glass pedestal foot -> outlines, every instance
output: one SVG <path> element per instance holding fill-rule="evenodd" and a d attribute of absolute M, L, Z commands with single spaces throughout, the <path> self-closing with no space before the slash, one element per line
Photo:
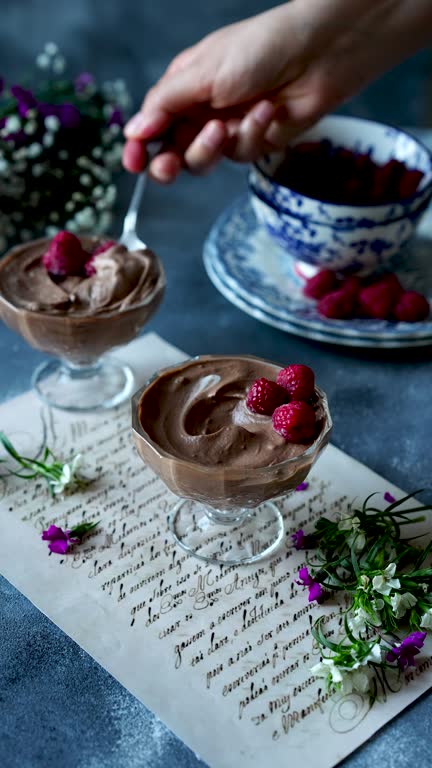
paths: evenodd
<path fill-rule="evenodd" d="M 198 502 L 189 500 L 181 500 L 173 508 L 170 518 L 170 529 L 176 541 L 185 551 L 206 562 L 232 565 L 254 563 L 272 554 L 282 541 L 284 534 L 283 516 L 274 503 L 266 502 L 254 509 L 242 509 L 226 511 L 210 508 Z"/>
<path fill-rule="evenodd" d="M 35 371 L 32 378 L 32 384 L 37 394 L 44 402 L 53 407 L 76 412 L 80 412 L 111 408 L 119 404 L 131 395 L 134 384 L 134 378 L 131 369 L 123 363 L 114 359 L 103 359 L 90 366 L 75 366 L 61 360 L 51 360 L 40 365 Z"/>

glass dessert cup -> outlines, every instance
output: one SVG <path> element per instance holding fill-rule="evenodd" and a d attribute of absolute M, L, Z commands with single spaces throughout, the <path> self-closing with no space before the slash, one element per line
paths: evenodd
<path fill-rule="evenodd" d="M 140 301 L 125 308 L 92 314 L 79 314 L 31 310 L 15 304 L 0 290 L 0 318 L 32 347 L 58 358 L 44 362 L 35 369 L 32 378 L 32 384 L 39 397 L 50 406 L 73 412 L 82 412 L 113 407 L 130 397 L 134 386 L 134 377 L 131 368 L 123 362 L 104 355 L 112 349 L 126 344 L 136 337 L 159 306 L 165 289 L 165 274 L 160 260 L 155 255 L 158 277 L 151 291 Z M 0 270 L 13 259 L 18 248 L 14 248 L 0 261 Z"/>
<path fill-rule="evenodd" d="M 307 476 L 311 468 L 329 441 L 332 427 L 332 421 L 325 394 L 316 387 L 322 408 L 321 428 L 315 440 L 296 456 L 272 465 L 249 468 L 218 465 L 210 466 L 181 458 L 164 450 L 154 442 L 144 427 L 141 406 L 144 395 L 150 386 L 168 371 L 180 370 L 184 364 L 157 372 L 132 398 L 132 434 L 139 456 L 180 500 L 174 504 L 169 520 L 169 527 L 177 543 L 188 553 L 206 562 L 233 565 L 254 563 L 268 556 L 276 550 L 284 538 L 284 523 L 282 513 L 273 500 L 291 493 Z M 213 356 L 203 356 L 194 360 L 212 360 Z M 243 357 L 249 361 L 259 360 L 250 356 Z"/>

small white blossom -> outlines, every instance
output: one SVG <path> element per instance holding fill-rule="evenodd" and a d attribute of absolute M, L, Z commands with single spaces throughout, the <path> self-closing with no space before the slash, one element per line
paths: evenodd
<path fill-rule="evenodd" d="M 360 521 L 358 517 L 353 515 L 349 515 L 339 519 L 338 525 L 338 529 L 345 531 L 358 530 L 360 527 Z"/>
<path fill-rule="evenodd" d="M 0 157 L 0 174 L 2 174 L 8 171 L 9 167 L 9 165 L 7 161 L 2 157 Z"/>
<path fill-rule="evenodd" d="M 429 608 L 423 615 L 421 619 L 420 626 L 421 627 L 428 630 L 432 629 L 432 608 Z"/>
<path fill-rule="evenodd" d="M 93 182 L 92 177 L 88 174 L 86 173 L 81 175 L 79 179 L 80 183 L 84 186 L 91 186 Z"/>
<path fill-rule="evenodd" d="M 43 164 L 39 164 L 37 163 L 32 166 L 31 171 L 33 176 L 37 178 L 41 176 L 44 172 L 45 168 Z"/>
<path fill-rule="evenodd" d="M 366 591 L 370 583 L 370 579 L 367 575 L 363 574 L 360 578 L 360 588 Z"/>
<path fill-rule="evenodd" d="M 5 129 L 6 136 L 10 133 L 14 133 L 18 132 L 21 128 L 22 124 L 20 119 L 17 115 L 13 115 L 6 118 Z"/>
<path fill-rule="evenodd" d="M 92 156 L 97 159 L 101 158 L 103 153 L 103 149 L 100 147 L 95 147 L 92 151 Z"/>
<path fill-rule="evenodd" d="M 44 146 L 44 147 L 49 148 L 54 145 L 54 137 L 52 133 L 46 133 L 43 137 L 42 141 Z"/>
<path fill-rule="evenodd" d="M 325 658 L 320 662 L 313 666 L 310 671 L 315 677 L 327 679 L 330 674 L 331 682 L 337 684 L 342 683 L 343 679 L 343 675 L 341 669 L 335 664 L 333 659 Z"/>
<path fill-rule="evenodd" d="M 45 127 L 51 132 L 55 132 L 59 130 L 61 124 L 59 118 L 55 115 L 48 115 L 44 120 Z"/>
<path fill-rule="evenodd" d="M 354 636 L 354 637 L 358 638 L 360 634 L 365 632 L 367 628 L 365 619 L 369 618 L 366 612 L 359 608 L 348 620 L 348 626 Z"/>
<path fill-rule="evenodd" d="M 65 205 L 65 210 L 70 213 L 70 212 L 74 211 L 76 207 L 75 203 L 71 200 L 69 200 Z"/>
<path fill-rule="evenodd" d="M 49 69 L 51 63 L 50 58 L 47 53 L 42 53 L 37 56 L 36 60 L 36 64 L 39 69 L 45 70 Z"/>
<path fill-rule="evenodd" d="M 85 200 L 85 196 L 80 192 L 74 192 L 72 195 L 72 200 L 76 201 L 77 202 L 84 202 Z"/>
<path fill-rule="evenodd" d="M 396 570 L 396 563 L 390 563 L 380 574 L 373 577 L 372 584 L 373 589 L 383 595 L 389 595 L 392 589 L 400 589 L 400 583 L 399 579 L 393 577 Z"/>
<path fill-rule="evenodd" d="M 58 227 L 56 227 L 51 225 L 47 227 L 46 228 L 45 232 L 48 237 L 54 237 L 59 231 Z"/>
<path fill-rule="evenodd" d="M 30 158 L 35 158 L 37 157 L 41 154 L 43 150 L 42 146 L 38 143 L 34 142 L 34 143 L 30 144 L 27 149 L 27 156 Z"/>
<path fill-rule="evenodd" d="M 24 132 L 28 135 L 33 135 L 37 130 L 37 123 L 33 120 L 29 120 L 24 127 Z"/>
<path fill-rule="evenodd" d="M 378 598 L 371 601 L 371 605 L 374 611 L 381 611 L 383 608 L 385 603 L 384 602 L 381 598 Z"/>
<path fill-rule="evenodd" d="M 52 491 L 55 495 L 61 493 L 69 486 L 73 485 L 77 479 L 77 471 L 82 462 L 82 458 L 81 454 L 78 454 L 73 458 L 71 463 L 65 463 L 59 480 L 50 482 Z"/>
<path fill-rule="evenodd" d="M 402 594 L 396 593 L 391 596 L 390 600 L 393 612 L 396 618 L 402 618 L 410 608 L 411 608 L 418 602 L 415 596 L 408 592 Z"/>
<path fill-rule="evenodd" d="M 56 56 L 53 61 L 52 68 L 53 70 L 56 74 L 60 74 L 64 72 L 66 66 L 66 62 L 63 56 Z"/>
<path fill-rule="evenodd" d="M 44 51 L 49 57 L 53 57 L 54 56 L 58 53 L 59 50 L 58 45 L 52 42 L 47 42 L 44 47 Z"/>
<path fill-rule="evenodd" d="M 50 220 L 54 222 L 60 221 L 59 220 L 59 215 L 56 211 L 52 211 L 49 216 Z"/>
<path fill-rule="evenodd" d="M 60 150 L 59 153 L 59 158 L 63 160 L 67 160 L 69 158 L 69 154 L 67 150 Z"/>

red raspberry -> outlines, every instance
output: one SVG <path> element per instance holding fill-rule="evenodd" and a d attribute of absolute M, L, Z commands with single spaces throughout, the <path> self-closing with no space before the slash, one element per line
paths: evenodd
<path fill-rule="evenodd" d="M 287 392 L 275 382 L 263 377 L 254 381 L 249 390 L 246 400 L 246 406 L 253 412 L 266 415 L 272 415 L 275 409 L 287 400 Z"/>
<path fill-rule="evenodd" d="M 65 231 L 61 231 L 52 239 L 47 251 L 42 255 L 42 262 L 49 273 L 55 276 L 61 277 L 84 274 L 84 266 L 88 255 L 84 250 L 79 239 L 72 233 Z"/>
<path fill-rule="evenodd" d="M 289 393 L 291 400 L 307 400 L 313 396 L 315 387 L 315 375 L 311 368 L 305 365 L 299 364 L 294 364 L 282 369 L 277 376 L 277 384 L 284 388 Z"/>
<path fill-rule="evenodd" d="M 326 295 L 335 289 L 338 281 L 335 273 L 330 270 L 322 270 L 306 281 L 303 291 L 304 295 L 310 298 L 319 299 Z"/>
<path fill-rule="evenodd" d="M 296 443 L 302 443 L 310 440 L 314 437 L 316 425 L 315 424 L 315 413 L 311 406 L 302 401 L 294 400 L 289 403 L 278 407 L 274 412 L 272 418 L 273 427 L 286 441 Z"/>
<path fill-rule="evenodd" d="M 404 291 L 397 276 L 393 273 L 388 273 L 375 283 L 376 285 L 385 284 L 389 289 L 391 293 L 392 297 L 394 303 L 398 302 Z"/>
<path fill-rule="evenodd" d="M 92 256 L 95 256 L 99 254 L 103 253 L 112 247 L 118 244 L 113 240 L 109 240 L 101 243 L 100 243 L 92 253 Z"/>
<path fill-rule="evenodd" d="M 360 278 L 355 276 L 350 276 L 352 277 L 345 278 L 341 285 L 339 290 L 348 295 L 355 297 L 357 297 L 360 291 L 362 286 L 362 282 Z"/>
<path fill-rule="evenodd" d="M 340 290 L 329 294 L 321 299 L 317 305 L 317 311 L 323 316 L 334 319 L 344 319 L 353 317 L 356 303 L 356 296 L 354 296 L 348 291 Z"/>
<path fill-rule="evenodd" d="M 85 272 L 88 277 L 90 277 L 97 273 L 94 264 L 94 257 L 105 252 L 106 251 L 117 244 L 115 240 L 108 240 L 98 245 L 92 253 L 90 257 L 87 261 L 85 265 Z"/>
<path fill-rule="evenodd" d="M 406 291 L 402 293 L 399 301 L 394 310 L 394 315 L 398 321 L 409 322 L 415 322 L 424 320 L 429 316 L 430 306 L 424 295 L 414 291 Z"/>
<path fill-rule="evenodd" d="M 378 319 L 390 319 L 392 314 L 392 309 L 395 303 L 393 291 L 391 286 L 387 285 L 385 281 L 380 281 L 361 289 L 359 296 L 359 302 L 361 310 L 366 317 Z"/>

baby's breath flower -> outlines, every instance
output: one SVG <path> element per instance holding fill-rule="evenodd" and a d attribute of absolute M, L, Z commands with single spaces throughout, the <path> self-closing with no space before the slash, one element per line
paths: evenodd
<path fill-rule="evenodd" d="M 59 118 L 55 115 L 47 115 L 49 116 L 45 117 L 44 122 L 46 129 L 51 132 L 57 132 L 59 129 L 61 124 Z"/>
<path fill-rule="evenodd" d="M 47 42 L 44 47 L 44 51 L 49 57 L 53 57 L 57 54 L 59 50 L 57 45 L 53 42 Z"/>
<path fill-rule="evenodd" d="M 21 128 L 22 124 L 20 119 L 17 115 L 13 115 L 6 118 L 5 129 L 6 134 L 18 132 Z"/>
<path fill-rule="evenodd" d="M 45 70 L 49 69 L 51 64 L 51 60 L 47 53 L 42 53 L 37 56 L 36 60 L 36 64 L 40 69 Z"/>
<path fill-rule="evenodd" d="M 34 141 L 27 149 L 27 156 L 30 158 L 35 158 L 39 156 L 42 152 L 43 148 L 39 143 L 35 142 Z"/>

